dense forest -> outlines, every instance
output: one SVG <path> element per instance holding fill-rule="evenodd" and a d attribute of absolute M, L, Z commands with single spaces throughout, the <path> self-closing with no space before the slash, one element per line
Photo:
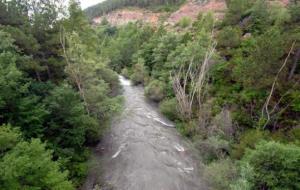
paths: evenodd
<path fill-rule="evenodd" d="M 117 9 L 126 7 L 131 6 L 152 9 L 158 11 L 171 11 L 173 10 L 185 1 L 186 0 L 108 0 L 110 1 L 105 1 L 96 5 L 90 7 L 85 10 L 86 15 L 90 18 L 90 19 L 98 16 L 102 16 L 102 15 L 110 12 Z"/>
<path fill-rule="evenodd" d="M 299 181 L 300 153 L 299 143 L 300 135 L 300 109 L 300 86 L 299 82 L 300 74 L 300 3 L 292 0 L 287 7 L 269 1 L 259 0 L 229 0 L 225 16 L 221 21 L 216 22 L 212 13 L 200 14 L 197 20 L 193 23 L 185 18 L 174 28 L 161 26 L 155 27 L 140 23 L 131 23 L 124 26 L 114 27 L 105 22 L 96 30 L 102 31 L 103 46 L 101 54 L 110 59 L 109 64 L 114 70 L 131 79 L 135 85 L 145 85 L 145 94 L 149 99 L 158 103 L 162 113 L 175 122 L 178 130 L 193 141 L 195 146 L 200 152 L 204 166 L 203 176 L 213 189 L 232 189 L 236 190 L 257 189 L 300 189 Z"/>
<path fill-rule="evenodd" d="M 89 25 L 77 1 L 70 1 L 68 12 L 62 8 L 58 1 L 49 0 L 41 1 L 14 0 L 10 1 L 0 0 L 0 115 L 0 189 L 6 190 L 11 189 L 50 189 L 63 190 L 74 189 L 85 179 L 87 171 L 87 162 L 90 152 L 88 147 L 98 141 L 111 115 L 119 109 L 121 99 L 116 96 L 119 87 L 117 74 L 107 67 L 106 61 L 98 56 L 98 38 L 95 32 Z"/>

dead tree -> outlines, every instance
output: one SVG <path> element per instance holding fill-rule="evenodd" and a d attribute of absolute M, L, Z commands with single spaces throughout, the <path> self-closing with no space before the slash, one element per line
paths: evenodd
<path fill-rule="evenodd" d="M 212 42 L 208 48 L 203 61 L 202 64 L 197 63 L 194 61 L 194 57 L 192 57 L 188 66 L 186 70 L 184 65 L 182 65 L 179 70 L 180 71 L 175 71 L 171 77 L 173 82 L 173 87 L 179 107 L 179 111 L 184 118 L 184 119 L 188 120 L 192 118 L 193 108 L 195 101 L 197 101 L 199 109 L 201 109 L 204 99 L 204 97 L 207 81 L 208 72 L 210 67 L 210 61 L 215 52 L 216 42 Z"/>
<path fill-rule="evenodd" d="M 293 52 L 296 41 L 295 43 L 294 41 L 287 56 L 285 59 L 285 60 L 281 67 L 277 73 L 274 79 L 271 89 L 267 98 L 263 106 L 261 113 L 261 118 L 266 118 L 266 121 L 263 126 L 263 129 L 268 125 L 270 121 L 276 114 L 274 114 L 276 109 L 280 103 L 283 97 L 283 95 L 271 110 L 270 107 L 270 102 L 272 98 L 273 94 L 275 90 L 275 87 L 279 78 L 279 76 L 282 71 L 287 64 L 288 60 L 289 59 L 292 52 Z M 282 112 L 282 109 L 281 111 L 278 112 Z M 286 109 L 286 108 L 287 107 L 283 108 Z M 286 92 L 285 94 L 287 94 Z"/>

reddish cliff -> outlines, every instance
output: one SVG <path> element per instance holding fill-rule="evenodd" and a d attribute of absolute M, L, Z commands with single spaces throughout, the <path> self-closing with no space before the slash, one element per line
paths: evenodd
<path fill-rule="evenodd" d="M 166 24 L 174 25 L 180 21 L 184 17 L 188 17 L 192 19 L 192 20 L 196 19 L 199 13 L 213 12 L 216 18 L 217 19 L 221 19 L 224 17 L 224 13 L 226 9 L 226 5 L 225 0 L 209 0 L 205 2 L 194 0 L 188 0 L 188 2 L 182 6 L 175 12 L 170 15 L 166 20 Z M 117 10 L 110 13 L 104 16 L 95 18 L 93 20 L 95 24 L 99 24 L 104 17 L 113 25 L 121 25 L 125 24 L 129 22 L 133 22 L 141 20 L 141 21 L 153 24 L 158 24 L 161 18 L 166 18 L 167 14 L 165 13 L 155 13 L 147 10 L 136 8 L 127 8 L 125 9 Z M 270 0 L 271 3 L 278 3 L 285 6 L 289 3 L 289 0 Z"/>

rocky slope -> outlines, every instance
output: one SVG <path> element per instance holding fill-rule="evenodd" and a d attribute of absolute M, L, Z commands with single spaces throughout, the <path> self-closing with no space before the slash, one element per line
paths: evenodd
<path fill-rule="evenodd" d="M 222 19 L 224 15 L 224 10 L 226 9 L 226 5 L 225 0 L 188 0 L 185 4 L 180 7 L 176 12 L 170 14 L 166 13 L 155 13 L 148 10 L 136 8 L 126 8 L 117 10 L 103 16 L 94 18 L 93 20 L 94 24 L 99 24 L 105 18 L 113 25 L 121 25 L 141 20 L 141 21 L 155 25 L 159 24 L 160 22 L 164 22 L 164 24 L 169 25 L 174 25 L 179 22 L 182 18 L 187 17 L 191 18 L 192 20 L 196 20 L 198 13 L 205 13 L 210 11 L 214 13 L 216 19 Z M 285 6 L 289 3 L 289 0 L 270 0 L 271 3 L 278 3 Z"/>

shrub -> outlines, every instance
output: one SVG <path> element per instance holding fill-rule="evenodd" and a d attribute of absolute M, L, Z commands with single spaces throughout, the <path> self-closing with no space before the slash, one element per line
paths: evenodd
<path fill-rule="evenodd" d="M 231 113 L 229 110 L 225 109 L 223 109 L 220 113 L 215 116 L 212 121 L 212 126 L 209 127 L 209 134 L 212 135 L 217 135 L 227 140 L 231 140 L 233 137 L 235 131 L 234 126 L 231 115 Z"/>
<path fill-rule="evenodd" d="M 234 48 L 239 46 L 241 41 L 242 33 L 242 32 L 239 27 L 233 27 L 229 26 L 222 29 L 222 30 L 218 35 L 217 37 L 218 41 L 218 45 L 219 47 L 230 48 Z"/>
<path fill-rule="evenodd" d="M 180 133 L 184 136 L 188 137 L 192 137 L 197 134 L 199 128 L 198 127 L 197 122 L 192 120 L 193 121 L 178 123 L 177 122 L 176 127 Z"/>
<path fill-rule="evenodd" d="M 254 150 L 249 150 L 246 154 L 242 160 L 243 165 L 249 164 L 253 169 L 254 174 L 253 179 L 248 179 L 248 181 L 252 181 L 254 185 L 254 189 L 272 189 L 277 190 L 300 189 L 300 181 L 299 183 L 300 175 L 299 171 L 300 165 L 300 150 L 299 146 L 294 145 L 290 144 L 283 144 L 273 141 L 264 141 L 259 143 Z"/>
<path fill-rule="evenodd" d="M 237 175 L 237 171 L 236 167 L 234 163 L 228 159 L 223 159 L 225 160 L 220 160 L 216 162 L 214 162 L 205 167 L 204 174 L 204 178 L 212 188 L 212 189 L 219 190 L 223 190 L 228 189 L 230 188 L 230 184 L 235 180 Z"/>
<path fill-rule="evenodd" d="M 159 102 L 165 97 L 165 83 L 162 82 L 158 80 L 154 80 L 150 82 L 148 86 L 146 86 L 145 90 L 145 94 L 149 99 L 154 101 Z"/>
<path fill-rule="evenodd" d="M 146 69 L 144 65 L 143 61 L 139 60 L 139 63 L 135 64 L 133 67 L 133 73 L 130 77 L 130 78 L 132 81 L 134 85 L 143 84 L 144 84 L 144 78 L 145 78 L 147 74 Z"/>
<path fill-rule="evenodd" d="M 124 68 L 123 70 L 122 68 L 121 75 L 128 79 L 129 77 L 130 79 L 130 75 L 129 72 L 127 68 Z"/>
<path fill-rule="evenodd" d="M 268 134 L 267 132 L 259 130 L 248 130 L 241 136 L 239 144 L 235 144 L 232 152 L 232 156 L 237 159 L 241 159 L 243 156 L 247 148 L 255 148 L 256 143 L 267 138 Z"/>
<path fill-rule="evenodd" d="M 205 162 L 210 162 L 217 159 L 224 158 L 224 156 L 228 154 L 230 147 L 230 146 L 229 142 L 217 136 L 212 136 L 205 140 L 201 140 L 196 143 L 197 148 L 200 150 L 201 155 L 203 158 Z"/>
<path fill-rule="evenodd" d="M 20 137 L 21 135 L 19 131 L 11 126 L 12 125 L 3 125 L 1 126 L 0 127 L 0 157 L 3 152 L 4 152 L 11 149 L 12 148 L 20 141 Z"/>
<path fill-rule="evenodd" d="M 253 181 L 248 179 L 253 179 L 254 174 L 253 169 L 249 164 L 244 164 L 240 169 L 239 176 L 237 180 L 230 186 L 231 188 L 229 189 L 234 190 L 251 190 L 253 187 L 253 183 L 250 181 Z"/>
<path fill-rule="evenodd" d="M 176 98 L 172 98 L 170 99 L 166 99 L 164 100 L 160 103 L 159 108 L 161 112 L 162 113 L 168 118 L 173 121 L 178 120 L 179 120 L 179 113 L 177 109 L 177 102 Z"/>
<path fill-rule="evenodd" d="M 178 23 L 176 25 L 182 28 L 186 28 L 190 26 L 192 22 L 191 18 L 187 17 L 182 17 Z"/>
<path fill-rule="evenodd" d="M 13 149 L 6 154 L 0 162 L 0 182 L 0 189 L 30 189 L 35 190 L 40 189 L 63 190 L 73 190 L 74 188 L 72 184 L 68 179 L 68 171 L 61 172 L 60 162 L 56 161 L 52 161 L 52 151 L 46 149 L 46 145 L 42 143 L 39 139 L 33 139 L 29 142 L 21 142 L 16 145 Z"/>

